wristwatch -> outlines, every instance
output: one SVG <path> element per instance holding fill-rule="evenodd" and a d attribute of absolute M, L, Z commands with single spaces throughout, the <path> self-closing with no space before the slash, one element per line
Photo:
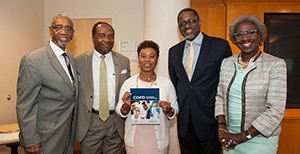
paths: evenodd
<path fill-rule="evenodd" d="M 250 133 L 249 130 L 246 130 L 245 133 L 247 139 L 249 140 L 253 138 Z"/>

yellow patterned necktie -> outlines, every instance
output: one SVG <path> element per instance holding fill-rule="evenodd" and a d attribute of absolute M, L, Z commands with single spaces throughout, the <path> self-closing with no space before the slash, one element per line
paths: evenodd
<path fill-rule="evenodd" d="M 189 45 L 190 45 L 188 53 L 186 60 L 186 62 L 185 69 L 187 74 L 189 78 L 190 81 L 192 77 L 192 70 L 194 55 L 194 49 L 193 42 L 190 42 Z"/>
<path fill-rule="evenodd" d="M 99 98 L 99 117 L 104 121 L 106 121 L 109 116 L 108 96 L 107 87 L 107 76 L 105 60 L 105 56 L 103 55 L 101 55 L 100 70 L 100 81 Z"/>

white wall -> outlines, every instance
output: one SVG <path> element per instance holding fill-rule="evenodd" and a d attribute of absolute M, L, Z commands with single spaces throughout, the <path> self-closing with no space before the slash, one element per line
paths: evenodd
<path fill-rule="evenodd" d="M 48 27 L 53 16 L 59 13 L 65 13 L 74 18 L 113 18 L 113 26 L 116 32 L 116 37 L 115 44 L 118 51 L 118 42 L 122 40 L 127 40 L 136 42 L 137 44 L 144 40 L 144 0 L 84 0 L 32 0 L 28 1 L 16 0 L 0 0 L 0 22 L 1 20 L 0 28 L 1 40 L 0 51 L 0 66 L 2 74 L 0 78 L 0 124 L 12 123 L 16 122 L 16 114 L 15 110 L 16 100 L 16 86 L 19 63 L 22 56 L 26 53 L 43 46 L 50 38 L 49 37 Z M 131 64 L 132 74 L 136 74 L 138 71 L 137 62 L 132 60 Z M 121 52 L 128 57 L 136 56 L 136 50 L 128 52 Z M 11 97 L 11 101 L 6 99 L 9 94 Z"/>
<path fill-rule="evenodd" d="M 0 83 L 0 124 L 12 123 L 16 122 L 16 114 L 15 110 L 16 98 L 16 84 L 18 72 L 19 62 L 22 56 L 26 53 L 30 51 L 43 45 L 44 29 L 44 0 L 1 0 L 0 9 L 0 33 L 1 35 L 0 40 L 1 44 L 0 47 L 0 68 L 1 72 Z M 11 95 L 11 101 L 6 99 L 8 95 Z"/>

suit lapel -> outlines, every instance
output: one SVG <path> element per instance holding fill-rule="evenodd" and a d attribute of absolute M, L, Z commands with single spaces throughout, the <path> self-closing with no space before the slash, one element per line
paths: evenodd
<path fill-rule="evenodd" d="M 68 50 L 66 53 L 69 59 L 73 72 L 72 72 L 74 76 L 75 83 L 77 83 L 78 77 L 77 79 L 77 74 L 75 61 L 73 57 L 69 52 Z"/>
<path fill-rule="evenodd" d="M 85 57 L 86 62 L 85 63 L 84 62 L 85 66 L 84 65 L 85 69 L 87 72 L 88 79 L 91 89 L 94 89 L 93 80 L 93 51 L 88 52 L 86 55 L 86 59 Z"/>
<path fill-rule="evenodd" d="M 73 91 L 74 89 L 76 93 L 76 98 L 78 94 L 78 79 L 77 68 L 74 58 L 69 52 L 68 50 L 66 53 L 69 59 L 70 63 L 72 67 L 75 83 L 74 83 L 75 85 L 72 84 Z"/>
<path fill-rule="evenodd" d="M 178 66 L 178 71 L 179 69 L 180 73 L 178 73 L 182 78 L 186 78 L 182 80 L 186 80 L 189 81 L 188 75 L 187 75 L 183 64 L 182 63 L 184 51 L 185 45 L 185 41 L 183 41 L 179 44 L 177 53 L 178 55 L 174 57 L 176 57 L 178 62 L 176 63 L 180 64 Z"/>
<path fill-rule="evenodd" d="M 66 83 L 68 87 L 69 87 L 71 91 L 73 91 L 73 87 L 72 83 L 69 78 L 65 71 L 61 65 L 61 64 L 51 48 L 49 42 L 45 47 L 45 49 L 47 53 L 47 55 L 50 61 L 50 64 L 56 71 Z"/>
<path fill-rule="evenodd" d="M 111 50 L 114 65 L 115 77 L 115 89 L 118 89 L 120 83 L 119 79 L 120 80 L 121 71 L 118 62 L 119 64 L 119 59 L 117 55 L 112 51 Z M 117 101 L 117 97 L 116 95 L 116 99 Z"/>
<path fill-rule="evenodd" d="M 193 76 L 198 76 L 199 73 L 202 67 L 205 63 L 205 61 L 208 59 L 206 58 L 209 51 L 209 44 L 210 38 L 208 37 L 204 34 L 203 35 L 203 40 L 201 45 L 200 52 L 198 59 L 196 63 L 192 79 L 192 82 L 195 77 Z"/>

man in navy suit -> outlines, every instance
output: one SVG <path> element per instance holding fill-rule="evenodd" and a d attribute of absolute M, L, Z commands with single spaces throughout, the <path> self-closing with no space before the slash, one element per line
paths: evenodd
<path fill-rule="evenodd" d="M 170 77 L 176 89 L 180 111 L 177 118 L 178 120 L 178 134 L 181 151 L 182 154 L 219 154 L 221 149 L 218 138 L 217 122 L 214 115 L 215 98 L 219 76 L 220 66 L 223 59 L 232 55 L 232 53 L 228 41 L 218 38 L 208 36 L 200 31 L 201 21 L 196 10 L 189 8 L 185 8 L 179 12 L 177 17 L 178 27 L 182 35 L 185 39 L 169 49 L 169 71 Z M 190 42 L 193 42 L 194 53 L 193 56 L 193 60 L 187 60 L 188 54 L 190 47 Z M 186 72 L 185 67 L 187 61 L 192 61 L 192 69 L 190 77 Z"/>

